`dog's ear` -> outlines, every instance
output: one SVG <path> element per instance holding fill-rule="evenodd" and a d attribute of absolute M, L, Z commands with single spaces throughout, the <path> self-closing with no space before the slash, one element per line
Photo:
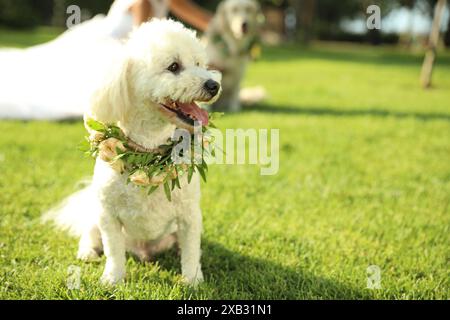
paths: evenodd
<path fill-rule="evenodd" d="M 226 14 L 225 1 L 221 1 L 217 7 L 215 15 L 213 19 L 212 24 L 213 29 L 217 31 L 222 32 L 225 30 L 229 29 L 229 27 L 226 20 Z"/>
<path fill-rule="evenodd" d="M 94 94 L 92 98 L 89 112 L 89 116 L 104 123 L 115 123 L 122 120 L 131 104 L 129 77 L 131 61 L 128 57 L 122 59 L 119 63 L 115 65 L 108 77 L 101 86 Z"/>

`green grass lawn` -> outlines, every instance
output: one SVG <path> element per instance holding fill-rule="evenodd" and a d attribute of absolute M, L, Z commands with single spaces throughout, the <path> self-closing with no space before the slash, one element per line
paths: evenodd
<path fill-rule="evenodd" d="M 308 49 L 296 47 L 267 48 L 262 59 L 249 67 L 245 85 L 263 85 L 271 95 L 266 103 L 238 114 L 225 116 L 217 124 L 222 128 L 280 128 L 280 170 L 276 176 L 260 176 L 257 166 L 210 166 L 209 183 L 203 185 L 202 205 L 204 214 L 203 253 L 202 261 L 206 282 L 196 290 L 181 285 L 179 260 L 174 250 L 160 255 L 154 263 L 144 264 L 129 257 L 127 283 L 116 288 L 104 288 L 97 283 L 105 262 L 81 263 L 76 260 L 77 241 L 39 222 L 40 214 L 77 188 L 77 182 L 92 173 L 93 162 L 83 157 L 75 148 L 85 133 L 81 122 L 36 122 L 0 121 L 0 298 L 13 299 L 235 299 L 270 298 L 293 299 L 449 299 L 450 189 L 450 55 L 441 52 L 434 75 L 435 88 L 424 92 L 418 88 L 421 57 L 392 49 L 329 44 L 317 44 Z M 366 289 L 367 268 L 376 264 L 381 270 L 381 289 Z M 73 265 L 81 267 L 81 289 L 72 291 L 67 288 L 68 268 Z M 25 45 L 27 36 L 14 37 L 0 45 Z M 29 42 L 45 38 L 35 35 Z"/>
<path fill-rule="evenodd" d="M 19 30 L 0 28 L 0 46 L 7 47 L 19 47 L 21 48 L 30 46 L 35 45 L 49 41 L 56 37 L 61 31 L 61 29 L 50 27 L 39 27 L 37 28 L 23 31 Z"/>

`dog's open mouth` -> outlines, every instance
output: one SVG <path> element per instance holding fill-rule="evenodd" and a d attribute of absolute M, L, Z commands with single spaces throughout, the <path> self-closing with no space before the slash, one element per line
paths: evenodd
<path fill-rule="evenodd" d="M 201 108 L 194 102 L 187 103 L 183 103 L 178 101 L 169 101 L 160 104 L 162 111 L 171 121 L 177 125 L 184 127 L 193 127 L 196 121 L 201 123 L 202 127 L 208 125 L 209 117 L 207 111 Z"/>

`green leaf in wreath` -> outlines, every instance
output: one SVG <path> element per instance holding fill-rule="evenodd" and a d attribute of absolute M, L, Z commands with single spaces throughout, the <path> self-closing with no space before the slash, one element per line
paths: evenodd
<path fill-rule="evenodd" d="M 100 122 L 95 120 L 91 118 L 89 118 L 88 120 L 87 118 L 86 124 L 89 128 L 93 130 L 102 132 L 106 131 L 106 129 L 105 125 Z"/>
<path fill-rule="evenodd" d="M 164 188 L 165 194 L 168 200 L 171 201 L 171 192 L 170 187 L 168 182 L 167 180 L 164 184 Z"/>
<path fill-rule="evenodd" d="M 177 177 L 175 178 L 176 186 L 179 188 L 177 189 L 181 189 L 180 180 L 179 182 L 179 177 L 177 174 Z"/>
<path fill-rule="evenodd" d="M 147 194 L 149 195 L 153 193 L 158 187 L 159 186 L 151 186 L 148 191 Z"/>
<path fill-rule="evenodd" d="M 188 183 L 190 183 L 191 182 L 194 171 L 194 167 L 193 166 L 189 166 L 188 169 Z"/>
<path fill-rule="evenodd" d="M 209 120 L 216 120 L 222 117 L 225 114 L 222 112 L 213 112 L 209 114 Z"/>
<path fill-rule="evenodd" d="M 201 165 L 196 165 L 197 169 L 201 176 L 205 183 L 206 181 L 207 183 L 206 176 L 204 169 Z"/>
<path fill-rule="evenodd" d="M 213 122 L 209 121 L 208 126 L 212 128 L 217 129 L 217 127 Z"/>
<path fill-rule="evenodd" d="M 85 139 L 79 143 L 77 147 L 78 149 L 79 150 L 85 152 L 89 152 L 91 148 L 91 146 L 90 142 L 86 139 Z"/>

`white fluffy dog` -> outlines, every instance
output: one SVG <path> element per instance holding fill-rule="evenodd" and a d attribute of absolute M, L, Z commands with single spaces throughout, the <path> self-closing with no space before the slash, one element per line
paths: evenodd
<path fill-rule="evenodd" d="M 260 6 L 256 0 L 225 0 L 219 4 L 215 15 L 210 24 L 206 33 L 207 51 L 211 66 L 215 69 L 220 70 L 222 74 L 222 85 L 223 91 L 221 97 L 213 104 L 214 109 L 234 112 L 240 110 L 240 84 L 243 77 L 250 58 L 251 49 L 255 44 L 258 37 L 259 27 L 263 18 Z M 246 99 L 247 100 L 257 100 L 260 98 Z"/>
<path fill-rule="evenodd" d="M 194 33 L 178 22 L 155 19 L 144 24 L 132 34 L 108 80 L 94 96 L 88 116 L 105 123 L 117 123 L 130 140 L 141 146 L 150 149 L 165 143 L 173 134 L 176 127 L 192 128 L 193 120 L 208 122 L 208 113 L 197 106 L 194 101 L 211 102 L 220 94 L 220 73 L 206 70 L 207 60 L 205 51 Z M 107 284 L 114 284 L 123 281 L 125 276 L 126 250 L 131 251 L 144 260 L 156 252 L 168 248 L 177 241 L 180 250 L 182 274 L 188 283 L 195 284 L 203 279 L 200 261 L 202 220 L 200 205 L 200 186 L 198 176 L 194 176 L 189 185 L 185 176 L 181 181 L 181 189 L 173 190 L 171 203 L 167 200 L 161 186 L 151 196 L 134 185 L 126 183 L 126 176 L 112 169 L 109 164 L 97 158 L 92 183 L 86 188 L 71 196 L 58 208 L 50 212 L 46 217 L 52 217 L 58 225 L 81 237 L 79 244 L 78 258 L 82 260 L 96 259 L 103 250 L 106 256 L 106 265 L 101 281 Z"/>

